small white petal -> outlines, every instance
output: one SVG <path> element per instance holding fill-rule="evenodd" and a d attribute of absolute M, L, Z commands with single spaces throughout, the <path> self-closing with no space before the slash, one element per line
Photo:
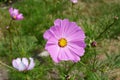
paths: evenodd
<path fill-rule="evenodd" d="M 35 65 L 33 58 L 28 58 L 30 59 L 30 63 L 28 68 L 26 69 L 29 70 L 33 69 L 33 68 Z"/>
<path fill-rule="evenodd" d="M 18 65 L 15 59 L 12 61 L 12 63 L 13 67 L 17 69 L 18 69 L 19 66 Z"/>
<path fill-rule="evenodd" d="M 20 58 L 18 58 L 17 57 L 16 62 L 18 65 L 18 69 L 19 71 L 23 71 L 27 68 L 25 66 L 22 62 Z"/>
<path fill-rule="evenodd" d="M 22 62 L 25 66 L 27 70 L 28 67 L 28 59 L 26 58 L 22 58 Z"/>

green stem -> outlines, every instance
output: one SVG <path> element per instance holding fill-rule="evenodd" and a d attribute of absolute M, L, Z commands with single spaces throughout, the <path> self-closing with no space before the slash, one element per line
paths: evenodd
<path fill-rule="evenodd" d="M 88 66 L 81 61 L 79 63 L 83 65 L 86 69 L 86 70 L 90 71 L 92 70 L 88 67 L 90 66 Z"/>
<path fill-rule="evenodd" d="M 96 57 L 97 53 L 96 55 L 96 50 L 94 48 L 94 53 L 95 53 L 93 61 L 94 61 L 93 64 L 93 71 L 95 68 Z"/>
<path fill-rule="evenodd" d="M 44 0 L 46 6 L 47 6 L 47 2 L 48 1 Z"/>
<path fill-rule="evenodd" d="M 15 69 L 11 67 L 1 61 L 0 60 L 0 64 L 10 69 L 14 70 Z"/>
<path fill-rule="evenodd" d="M 18 34 L 19 38 L 18 43 L 15 43 L 14 39 L 13 42 L 18 50 L 19 50 L 19 46 L 21 41 L 21 36 L 18 29 L 16 27 L 12 28 L 15 30 L 17 36 Z M 18 28 L 19 28 L 19 27 L 18 26 Z"/>
<path fill-rule="evenodd" d="M 68 80 L 69 75 L 68 74 L 76 64 L 77 63 L 73 63 L 66 72 L 65 75 L 65 79 Z"/>
<path fill-rule="evenodd" d="M 87 67 L 86 64 L 84 64 L 81 60 L 79 63 L 86 67 Z"/>
<path fill-rule="evenodd" d="M 73 9 L 74 4 L 72 2 L 72 18 L 73 16 L 74 18 L 73 13 L 74 7 Z"/>
<path fill-rule="evenodd" d="M 114 19 L 113 23 L 112 23 L 105 28 L 96 38 L 95 40 L 99 39 L 109 28 L 110 30 L 110 27 L 114 25 L 117 20 L 117 19 L 114 18 Z"/>
<path fill-rule="evenodd" d="M 9 33 L 10 46 L 10 50 L 12 54 L 12 33 L 10 27 L 11 29 L 12 20 L 13 19 L 11 19 L 8 26 L 10 28 L 7 29 Z"/>

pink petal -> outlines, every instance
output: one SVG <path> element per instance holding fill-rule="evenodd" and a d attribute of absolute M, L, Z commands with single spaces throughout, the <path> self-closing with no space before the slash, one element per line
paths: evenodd
<path fill-rule="evenodd" d="M 9 12 L 11 16 L 13 12 L 13 10 L 12 6 L 10 9 L 9 7 Z"/>
<path fill-rule="evenodd" d="M 49 52 L 51 57 L 52 57 L 53 61 L 57 63 L 59 62 L 58 58 L 59 46 L 55 44 L 51 44 L 51 45 L 47 43 L 45 49 Z"/>
<path fill-rule="evenodd" d="M 67 42 L 72 45 L 73 44 L 74 45 L 78 45 L 80 47 L 85 48 L 86 46 L 85 42 L 83 41 L 77 40 L 74 40 Z"/>
<path fill-rule="evenodd" d="M 60 52 L 59 50 L 59 54 L 58 58 L 59 60 L 63 60 L 68 61 L 69 60 L 74 62 L 78 62 L 80 59 L 80 57 L 73 52 L 71 52 L 71 50 L 67 47 L 65 48 L 61 48 Z"/>
<path fill-rule="evenodd" d="M 58 45 L 58 40 L 56 38 L 52 37 L 47 41 L 46 47 L 50 46 L 51 45 Z"/>
<path fill-rule="evenodd" d="M 61 34 L 59 30 L 60 30 L 60 26 L 52 26 L 51 28 L 44 33 L 43 37 L 47 40 L 51 38 L 52 37 L 59 39 Z"/>
<path fill-rule="evenodd" d="M 75 22 L 69 22 L 69 25 L 68 23 L 69 26 L 65 26 L 66 28 L 66 33 L 68 33 L 68 34 L 75 31 L 79 29 L 79 28 Z"/>
<path fill-rule="evenodd" d="M 75 54 L 79 56 L 83 56 L 85 51 L 84 48 L 72 43 L 71 43 L 68 45 L 71 51 L 75 53 Z"/>
<path fill-rule="evenodd" d="M 78 40 L 78 41 L 82 40 L 82 42 L 85 38 L 85 35 L 83 31 L 79 29 L 75 30 L 72 32 L 68 34 L 69 33 L 66 33 L 68 40 L 71 41 Z"/>
<path fill-rule="evenodd" d="M 30 63 L 28 68 L 26 69 L 29 70 L 30 70 L 34 68 L 35 64 L 33 58 L 28 58 L 30 59 Z"/>
<path fill-rule="evenodd" d="M 65 34 L 64 32 L 65 37 L 68 37 L 79 32 L 79 35 L 84 34 L 83 30 L 78 26 L 77 25 L 75 22 L 69 22 L 67 27 L 66 25 L 64 29 L 65 30 Z"/>
<path fill-rule="evenodd" d="M 53 34 L 52 34 L 50 30 L 49 30 L 45 31 L 45 33 L 43 35 L 44 39 L 48 40 Z"/>
<path fill-rule="evenodd" d="M 27 69 L 28 65 L 28 59 L 26 58 L 22 58 L 22 62 L 25 66 Z"/>
<path fill-rule="evenodd" d="M 65 61 L 69 60 L 69 56 L 67 54 L 64 50 L 64 48 L 60 48 L 58 56 L 58 58 L 61 62 L 61 60 L 65 60 Z"/>
<path fill-rule="evenodd" d="M 75 57 L 70 51 L 67 47 L 63 48 L 60 48 L 58 56 L 59 61 L 60 60 L 66 60 L 64 61 L 72 60 L 72 62 L 75 58 Z"/>
<path fill-rule="evenodd" d="M 66 29 L 68 27 L 69 28 L 69 20 L 68 19 L 60 20 L 62 19 L 58 19 L 54 21 L 54 25 L 56 25 L 54 27 L 58 29 L 54 30 L 55 32 L 56 30 L 55 35 L 57 31 L 59 34 L 57 36 L 65 37 L 64 36 L 65 32 L 69 29 Z"/>
<path fill-rule="evenodd" d="M 76 62 L 80 61 L 80 56 L 78 55 L 76 55 L 76 53 L 72 51 L 70 47 L 68 45 L 68 50 L 65 52 L 69 52 L 67 51 L 71 52 L 67 54 L 70 55 L 68 54 L 72 54 L 68 57 L 73 57 L 75 58 L 71 59 L 71 61 Z"/>
<path fill-rule="evenodd" d="M 70 27 L 69 26 L 69 20 L 67 19 L 65 19 L 61 21 L 61 29 L 58 30 L 60 30 L 62 34 L 61 34 L 64 38 L 65 36 L 64 35 L 66 34 L 66 30 L 67 32 Z"/>
<path fill-rule="evenodd" d="M 61 38 L 62 34 L 61 30 L 61 26 L 53 26 L 55 27 L 51 27 L 50 30 L 54 35 L 55 38 L 57 39 Z M 52 37 L 53 37 L 53 36 L 52 35 Z"/>
<path fill-rule="evenodd" d="M 79 1 L 77 0 L 71 0 L 71 2 L 76 3 Z"/>
<path fill-rule="evenodd" d="M 59 19 L 57 19 L 54 21 L 54 25 L 57 26 L 61 26 L 61 21 L 63 20 Z"/>
<path fill-rule="evenodd" d="M 16 21 L 17 20 L 22 20 L 24 18 L 22 14 L 21 14 L 17 15 Z"/>
<path fill-rule="evenodd" d="M 18 9 L 13 9 L 13 12 L 11 12 L 15 15 L 18 15 L 19 13 Z"/>

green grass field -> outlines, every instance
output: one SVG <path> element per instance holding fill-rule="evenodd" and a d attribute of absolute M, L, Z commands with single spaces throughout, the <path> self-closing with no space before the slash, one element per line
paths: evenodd
<path fill-rule="evenodd" d="M 19 0 L 21 1 L 17 1 L 12 4 L 6 6 L 1 0 L 0 5 L 0 60 L 11 67 L 12 67 L 12 59 L 19 57 L 30 57 L 32 56 L 35 60 L 36 65 L 35 66 L 32 70 L 25 72 L 20 72 L 15 69 L 9 69 L 7 66 L 6 69 L 10 71 L 8 71 L 8 80 L 19 80 L 17 79 L 23 80 L 120 80 L 120 26 L 120 19 L 116 20 L 116 22 L 112 25 L 111 25 L 114 21 L 116 17 L 120 18 L 120 0 L 78 0 L 78 3 L 73 5 L 70 1 L 71 0 Z M 58 19 L 56 18 L 64 19 L 68 19 L 77 23 L 85 31 L 86 37 L 86 43 L 87 45 L 85 53 L 83 57 L 81 57 L 81 61 L 80 61 L 73 67 L 69 73 L 69 75 L 70 79 L 65 79 L 65 74 L 66 72 L 73 63 L 69 61 L 65 62 L 63 61 L 57 64 L 53 62 L 50 56 L 46 57 L 37 56 L 44 50 L 44 49 L 46 41 L 43 38 L 43 33 L 52 26 L 55 19 Z M 12 53 L 9 49 L 9 35 L 10 35 L 6 28 L 8 25 L 10 21 L 10 16 L 8 10 L 11 6 L 20 10 L 20 11 L 24 16 L 24 20 L 18 21 L 13 21 L 12 26 L 12 36 L 13 36 Z M 95 39 L 97 43 L 97 47 L 93 47 L 90 45 L 92 41 L 94 41 Z M 101 33 L 105 30 L 109 25 L 111 27 L 105 32 L 101 35 L 99 39 L 96 39 L 99 35 Z"/>

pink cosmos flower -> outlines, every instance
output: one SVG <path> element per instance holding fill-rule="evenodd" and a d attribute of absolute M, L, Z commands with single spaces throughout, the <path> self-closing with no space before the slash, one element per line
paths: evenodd
<path fill-rule="evenodd" d="M 12 19 L 17 20 L 21 20 L 25 17 L 22 16 L 24 15 L 18 12 L 20 11 L 18 9 L 11 8 L 9 9 L 10 17 L 11 15 Z"/>
<path fill-rule="evenodd" d="M 29 60 L 27 58 L 23 58 L 21 59 L 21 58 L 14 59 L 12 62 L 13 67 L 20 71 L 30 70 L 33 69 L 35 65 L 33 58 L 29 58 Z M 29 61 L 30 60 L 30 61 Z"/>
<path fill-rule="evenodd" d="M 71 0 L 72 3 L 77 3 L 79 1 L 77 0 Z"/>
<path fill-rule="evenodd" d="M 80 56 L 83 56 L 85 51 L 84 49 L 86 45 L 84 41 L 85 37 L 84 31 L 74 22 L 69 22 L 69 20 L 68 19 L 60 20 L 62 19 L 58 19 L 54 21 L 54 26 L 53 26 L 48 30 L 45 32 L 43 36 L 44 36 L 44 37 L 47 41 L 45 48 L 50 54 L 50 55 L 55 62 L 57 63 L 61 61 L 61 60 L 65 60 L 66 61 L 70 60 L 74 62 L 78 62 L 80 60 Z"/>

